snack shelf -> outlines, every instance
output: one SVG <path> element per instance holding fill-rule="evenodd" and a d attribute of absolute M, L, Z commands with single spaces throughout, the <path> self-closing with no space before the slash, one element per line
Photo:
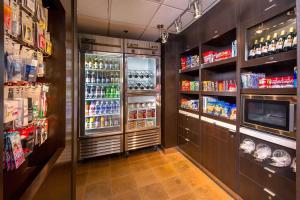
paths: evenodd
<path fill-rule="evenodd" d="M 199 91 L 180 91 L 181 94 L 194 94 L 198 95 L 199 93 Z"/>
<path fill-rule="evenodd" d="M 181 110 L 194 114 L 199 115 L 199 111 L 194 110 L 190 109 L 188 109 L 180 107 L 179 110 Z"/>
<path fill-rule="evenodd" d="M 296 95 L 297 93 L 297 89 L 295 88 L 258 88 L 256 89 L 249 88 L 245 89 L 241 89 L 241 93 L 244 94 L 263 94 L 267 95 L 280 94 L 285 94 Z"/>
<path fill-rule="evenodd" d="M 237 95 L 237 93 L 235 92 L 231 92 L 227 91 L 229 92 L 225 91 L 227 92 L 223 92 L 207 91 L 201 91 L 201 95 L 204 96 L 221 96 L 236 97 Z"/>
<path fill-rule="evenodd" d="M 236 124 L 236 120 L 232 120 L 227 118 L 222 117 L 209 114 L 205 113 L 201 113 L 201 116 L 207 117 L 213 119 L 228 123 L 232 124 Z"/>
<path fill-rule="evenodd" d="M 268 65 L 276 63 L 281 63 L 287 61 L 296 60 L 297 56 L 297 49 L 296 49 L 288 51 L 263 57 L 251 59 L 246 61 L 245 62 L 244 66 L 242 66 L 242 68 L 246 68 L 258 66 L 263 65 Z"/>
<path fill-rule="evenodd" d="M 201 68 L 204 69 L 218 67 L 222 66 L 222 67 L 235 64 L 237 60 L 237 58 L 236 57 L 233 57 L 226 59 L 210 63 L 204 64 L 202 64 Z"/>
<path fill-rule="evenodd" d="M 201 66 L 196 66 L 198 67 L 194 67 L 182 70 L 183 69 L 179 69 L 179 73 L 182 74 L 186 73 L 199 71 L 200 67 Z"/>

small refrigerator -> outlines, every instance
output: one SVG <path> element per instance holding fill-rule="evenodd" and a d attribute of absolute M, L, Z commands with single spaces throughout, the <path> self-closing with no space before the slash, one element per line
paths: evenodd
<path fill-rule="evenodd" d="M 83 159 L 98 156 L 115 153 L 119 153 L 123 151 L 123 64 L 122 41 L 114 38 L 108 38 L 97 36 L 86 36 L 81 38 L 80 59 L 81 70 L 80 93 L 80 113 L 80 125 L 79 144 L 80 150 L 79 155 L 79 159 Z"/>
<path fill-rule="evenodd" d="M 161 117 L 161 106 L 160 61 L 160 43 L 147 42 L 134 40 L 125 40 L 125 77 L 125 82 L 124 86 L 125 94 L 125 138 L 124 142 L 125 148 L 125 152 L 129 154 L 129 151 L 145 147 L 153 146 L 156 147 L 161 143 L 161 129 L 160 125 Z"/>

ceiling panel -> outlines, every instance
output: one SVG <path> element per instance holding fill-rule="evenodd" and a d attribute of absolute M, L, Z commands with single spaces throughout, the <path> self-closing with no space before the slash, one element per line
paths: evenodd
<path fill-rule="evenodd" d="M 158 29 L 149 27 L 149 28 L 146 29 L 146 30 L 140 39 L 142 40 L 155 41 L 158 39 L 159 39 L 160 36 L 159 31 Z"/>
<path fill-rule="evenodd" d="M 155 13 L 160 4 L 151 1 L 143 0 L 112 0 L 111 20 L 114 21 L 122 22 L 140 25 L 144 26 L 148 24 Z"/>
<path fill-rule="evenodd" d="M 86 33 L 97 34 L 106 35 L 107 33 L 108 24 L 107 20 L 99 20 L 92 17 L 84 16 L 78 16 L 78 31 L 82 33 Z"/>
<path fill-rule="evenodd" d="M 108 0 L 78 0 L 78 15 L 81 15 L 93 17 L 104 19 L 108 19 Z"/>
<path fill-rule="evenodd" d="M 178 9 L 170 7 L 163 5 L 159 8 L 159 10 L 158 11 L 152 20 L 150 25 L 151 27 L 155 27 L 159 24 L 163 24 L 166 28 L 182 13 L 182 11 Z"/>
<path fill-rule="evenodd" d="M 164 4 L 177 8 L 184 10 L 188 7 L 188 1 L 190 0 L 165 0 L 164 3 Z"/>
<path fill-rule="evenodd" d="M 127 36 L 126 37 L 130 38 L 134 38 L 136 39 L 140 37 L 140 36 L 143 32 L 145 28 L 145 26 L 140 26 L 132 24 L 127 23 L 111 22 L 110 27 L 110 29 L 109 34 L 113 36 L 123 36 L 124 34 L 124 30 L 128 30 Z"/>

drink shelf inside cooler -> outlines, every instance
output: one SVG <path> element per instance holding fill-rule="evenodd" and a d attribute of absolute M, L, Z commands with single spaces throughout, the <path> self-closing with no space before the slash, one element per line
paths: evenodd
<path fill-rule="evenodd" d="M 150 118 L 142 118 L 132 119 L 128 119 L 128 121 L 135 121 L 148 120 L 156 120 L 156 117 L 152 117 Z"/>
<path fill-rule="evenodd" d="M 116 128 L 120 127 L 120 125 L 116 125 L 118 126 L 108 126 L 102 127 L 88 128 L 84 129 L 88 131 L 89 130 L 94 130 L 103 129 Z"/>
<path fill-rule="evenodd" d="M 102 101 L 109 100 L 120 100 L 120 98 L 86 98 L 85 101 L 91 101 L 104 100 Z"/>
<path fill-rule="evenodd" d="M 121 84 L 119 83 L 85 83 L 86 85 L 91 86 L 100 86 L 105 85 L 114 86 L 118 86 Z"/>
<path fill-rule="evenodd" d="M 100 114 L 90 115 L 86 115 L 85 118 L 91 117 L 95 117 L 106 116 L 116 116 L 121 114 L 119 113 L 112 113 L 110 114 Z"/>
<path fill-rule="evenodd" d="M 110 69 L 112 70 L 106 69 L 93 69 L 85 68 L 86 71 L 91 71 L 106 72 L 120 72 L 120 69 Z"/>
<path fill-rule="evenodd" d="M 156 109 L 156 107 L 150 107 L 148 108 L 129 108 L 128 111 L 134 111 L 143 110 Z"/>

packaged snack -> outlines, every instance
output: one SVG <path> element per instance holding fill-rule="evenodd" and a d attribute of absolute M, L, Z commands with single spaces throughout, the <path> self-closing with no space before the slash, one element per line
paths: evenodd
<path fill-rule="evenodd" d="M 214 62 L 214 56 L 215 52 L 213 51 L 209 51 L 202 53 L 204 64 L 210 63 Z"/>
<path fill-rule="evenodd" d="M 181 57 L 181 69 L 184 70 L 187 68 L 187 58 L 185 57 Z"/>

